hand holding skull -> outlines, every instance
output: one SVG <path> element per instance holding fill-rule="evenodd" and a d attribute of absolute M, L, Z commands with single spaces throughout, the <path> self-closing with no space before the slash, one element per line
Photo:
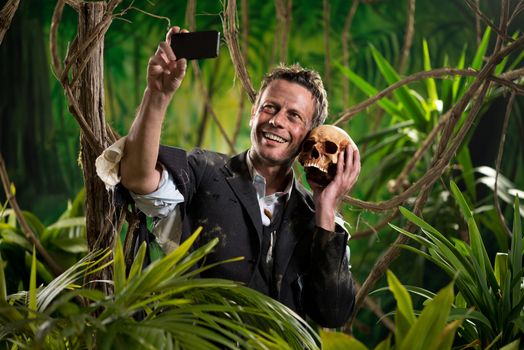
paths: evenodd
<path fill-rule="evenodd" d="M 345 194 L 350 191 L 357 179 L 360 172 L 360 157 L 358 149 L 353 141 L 345 131 L 335 126 L 323 125 L 312 130 L 304 142 L 303 147 L 298 159 L 304 167 L 307 179 L 313 190 L 314 199 L 316 208 L 316 217 L 317 225 L 331 231 L 334 229 L 334 214 L 338 203 Z"/>

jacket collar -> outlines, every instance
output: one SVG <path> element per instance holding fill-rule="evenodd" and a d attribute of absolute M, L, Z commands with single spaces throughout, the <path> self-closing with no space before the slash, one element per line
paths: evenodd
<path fill-rule="evenodd" d="M 233 157 L 224 165 L 223 170 L 226 176 L 226 180 L 233 191 L 246 211 L 253 224 L 258 236 L 260 243 L 262 239 L 262 223 L 256 191 L 253 185 L 246 161 L 247 151 L 245 151 Z"/>

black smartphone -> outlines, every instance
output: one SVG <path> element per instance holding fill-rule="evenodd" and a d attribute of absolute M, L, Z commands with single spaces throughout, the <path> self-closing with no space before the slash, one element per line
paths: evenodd
<path fill-rule="evenodd" d="M 177 59 L 184 58 L 189 60 L 196 59 L 215 58 L 219 55 L 220 32 L 216 31 L 195 31 L 197 32 L 179 33 L 171 34 L 171 47 L 173 50 Z"/>

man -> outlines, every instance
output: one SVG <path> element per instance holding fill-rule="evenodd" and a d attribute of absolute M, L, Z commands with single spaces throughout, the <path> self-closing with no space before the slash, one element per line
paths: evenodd
<path fill-rule="evenodd" d="M 187 64 L 185 59 L 177 60 L 169 44 L 170 35 L 181 30 L 174 26 L 149 61 L 147 85 L 138 113 L 125 142 L 125 152 L 120 165 L 121 183 L 132 192 L 138 207 L 150 216 L 163 217 L 175 214 L 182 219 L 182 241 L 199 226 L 203 226 L 203 231 L 196 244 L 200 245 L 217 236 L 220 244 L 206 257 L 206 265 L 241 256 L 245 258 L 240 261 L 221 264 L 206 271 L 202 277 L 218 277 L 239 281 L 280 301 L 299 313 L 302 317 L 308 316 L 323 327 L 338 327 L 346 322 L 353 307 L 354 292 L 349 269 L 347 246 L 348 235 L 335 221 L 336 204 L 351 188 L 357 179 L 360 169 L 359 152 L 353 143 L 339 156 L 336 177 L 326 188 L 312 182 L 313 195 L 309 194 L 294 178 L 292 165 L 308 132 L 314 127 L 323 123 L 327 115 L 326 94 L 318 73 L 295 66 L 278 68 L 266 76 L 251 111 L 251 148 L 232 158 L 221 154 L 197 149 L 189 153 L 181 150 L 159 146 L 161 130 L 167 108 L 185 76 Z"/>

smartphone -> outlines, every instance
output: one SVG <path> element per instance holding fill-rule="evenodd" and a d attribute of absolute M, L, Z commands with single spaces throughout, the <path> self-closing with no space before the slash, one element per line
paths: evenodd
<path fill-rule="evenodd" d="M 171 47 L 176 55 L 177 59 L 184 58 L 189 60 L 196 59 L 215 58 L 219 55 L 220 32 L 216 31 L 196 31 L 198 32 L 176 33 L 171 35 Z"/>

